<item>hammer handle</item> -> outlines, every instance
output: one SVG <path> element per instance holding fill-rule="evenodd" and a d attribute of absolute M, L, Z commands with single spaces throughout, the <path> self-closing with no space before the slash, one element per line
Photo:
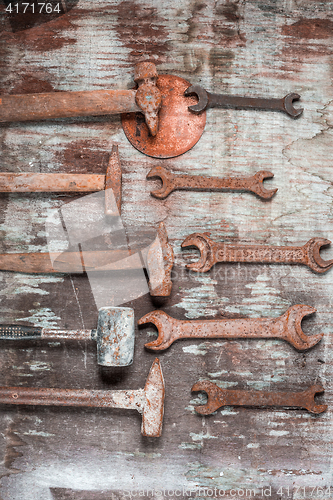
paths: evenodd
<path fill-rule="evenodd" d="M 43 330 L 41 327 L 28 326 L 6 325 L 0 325 L 0 340 L 8 340 L 31 339 L 41 339 Z"/>
<path fill-rule="evenodd" d="M 105 175 L 101 174 L 68 174 L 60 173 L 56 174 L 46 173 L 32 173 L 0 173 L 0 192 L 92 192 L 104 190 L 105 184 Z"/>
<path fill-rule="evenodd" d="M 136 90 L 96 90 L 94 91 L 68 92 L 58 92 L 34 94 L 10 95 L 6 95 L 0 96 L 0 122 L 26 121 L 68 117 L 76 117 L 118 114 L 126 112 L 136 112 L 141 111 L 135 100 Z"/>

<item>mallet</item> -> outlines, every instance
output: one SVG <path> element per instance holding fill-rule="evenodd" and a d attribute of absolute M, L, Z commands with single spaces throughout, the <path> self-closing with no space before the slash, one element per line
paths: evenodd
<path fill-rule="evenodd" d="M 48 329 L 40 327 L 13 325 L 0 325 L 0 340 L 44 340 L 48 341 L 71 340 L 93 340 L 97 342 L 97 361 L 99 365 L 111 367 L 116 367 L 127 366 L 133 363 L 135 333 L 134 320 L 134 310 L 126 307 L 104 307 L 99 309 L 97 329 L 89 330 L 72 330 Z"/>
<path fill-rule="evenodd" d="M 144 389 L 132 390 L 118 390 L 114 391 L 100 390 L 80 390 L 66 389 L 44 388 L 6 387 L 0 387 L 0 403 L 6 404 L 27 405 L 60 406 L 76 406 L 110 408 L 135 409 L 142 414 L 142 421 L 141 432 L 143 436 L 154 437 L 160 437 L 162 430 L 165 389 L 162 371 L 158 358 L 156 358 L 149 372 Z"/>

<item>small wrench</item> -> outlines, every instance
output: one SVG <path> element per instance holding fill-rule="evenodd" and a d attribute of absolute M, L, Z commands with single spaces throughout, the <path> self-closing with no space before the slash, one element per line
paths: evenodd
<path fill-rule="evenodd" d="M 199 114 L 209 108 L 220 107 L 225 108 L 248 109 L 273 110 L 284 112 L 293 118 L 299 117 L 303 113 L 303 108 L 297 109 L 293 107 L 293 101 L 300 99 L 300 95 L 296 93 L 289 93 L 283 99 L 271 98 L 254 98 L 210 93 L 198 85 L 193 85 L 185 90 L 185 96 L 189 96 L 196 95 L 198 99 L 198 103 L 187 108 L 194 113 Z"/>
<path fill-rule="evenodd" d="M 187 265 L 186 267 L 194 271 L 201 272 L 207 272 L 216 262 L 235 262 L 258 263 L 275 263 L 302 264 L 307 266 L 314 271 L 319 273 L 323 273 L 329 270 L 333 265 L 333 259 L 325 262 L 319 254 L 321 247 L 330 245 L 331 241 L 321 238 L 312 238 L 306 244 L 301 247 L 285 246 L 272 246 L 232 244 L 219 243 L 212 241 L 209 237 L 211 233 L 206 232 L 204 233 L 194 233 L 188 236 L 181 244 L 182 248 L 193 246 L 197 247 L 200 251 L 201 255 L 199 261 Z"/>
<path fill-rule="evenodd" d="M 286 407 L 303 408 L 312 413 L 318 414 L 327 410 L 328 405 L 316 405 L 314 398 L 315 394 L 324 392 L 324 388 L 320 385 L 316 384 L 311 386 L 306 390 L 299 392 L 278 392 L 238 390 L 222 389 L 210 381 L 206 380 L 195 383 L 191 390 L 194 392 L 201 391 L 207 392 L 208 400 L 205 405 L 196 406 L 194 410 L 203 415 L 208 415 L 212 413 L 222 406 L 241 406 Z"/>
<path fill-rule="evenodd" d="M 310 348 L 317 344 L 323 336 L 323 333 L 310 336 L 305 335 L 301 327 L 302 319 L 306 316 L 314 313 L 316 309 L 306 305 L 294 305 L 287 310 L 283 315 L 275 319 L 267 318 L 246 318 L 207 320 L 179 320 L 172 317 L 163 311 L 157 310 L 147 314 L 138 321 L 139 325 L 150 323 L 154 324 L 158 330 L 158 338 L 155 340 L 144 345 L 151 350 L 163 350 L 169 347 L 172 343 L 178 339 L 187 338 L 222 338 L 226 339 L 249 338 L 276 338 L 285 340 L 299 350 L 305 350 Z"/>
<path fill-rule="evenodd" d="M 256 173 L 255 175 L 246 177 L 224 178 L 175 174 L 171 173 L 163 167 L 157 166 L 150 170 L 146 178 L 160 177 L 162 184 L 161 188 L 151 192 L 151 195 L 157 198 L 162 199 L 166 198 L 173 190 L 195 190 L 199 191 L 210 190 L 243 190 L 252 192 L 264 199 L 270 199 L 276 193 L 277 189 L 268 190 L 263 187 L 263 181 L 267 178 L 271 178 L 275 175 L 268 171 L 263 170 Z"/>

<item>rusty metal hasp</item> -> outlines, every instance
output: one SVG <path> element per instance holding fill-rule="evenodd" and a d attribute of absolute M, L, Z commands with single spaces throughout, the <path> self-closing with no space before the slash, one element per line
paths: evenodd
<path fill-rule="evenodd" d="M 97 329 L 89 330 L 72 330 L 48 329 L 40 327 L 13 325 L 0 325 L 0 340 L 41 340 L 50 341 L 69 340 L 80 341 L 93 340 L 97 342 L 97 361 L 99 365 L 111 367 L 129 366 L 133 362 L 135 334 L 134 319 L 134 310 L 126 307 L 104 307 L 99 309 Z"/>
<path fill-rule="evenodd" d="M 185 96 L 190 96 L 195 95 L 198 99 L 198 103 L 189 107 L 189 110 L 194 113 L 199 114 L 210 108 L 224 108 L 247 109 L 254 109 L 272 111 L 281 111 L 293 118 L 297 118 L 302 114 L 303 110 L 302 108 L 298 109 L 294 108 L 293 102 L 300 99 L 300 95 L 296 93 L 290 93 L 281 99 L 273 98 L 257 98 L 210 93 L 198 85 L 194 85 L 185 90 Z"/>
<path fill-rule="evenodd" d="M 11 387 L 0 387 L 0 403 L 4 404 L 27 405 L 60 406 L 85 407 L 112 408 L 132 409 L 137 411 L 142 414 L 142 421 L 141 432 L 143 436 L 154 437 L 160 437 L 162 430 L 165 389 L 163 375 L 159 360 L 156 358 L 149 372 L 144 389 L 132 390 L 100 390 L 41 388 Z"/>
<path fill-rule="evenodd" d="M 118 216 L 121 212 L 122 184 L 122 176 L 121 167 L 118 150 L 118 146 L 114 145 L 110 156 L 107 170 L 105 175 L 101 174 L 75 174 L 53 173 L 4 173 L 0 172 L 0 192 L 86 192 L 93 192 L 105 190 L 105 211 L 106 215 L 111 215 Z M 114 199 L 116 202 L 116 208 L 114 205 Z"/>
<path fill-rule="evenodd" d="M 207 380 L 198 382 L 190 389 L 194 392 L 202 391 L 207 392 L 208 400 L 205 405 L 196 406 L 194 410 L 203 415 L 209 415 L 221 407 L 226 406 L 240 406 L 263 407 L 279 407 L 300 408 L 305 409 L 312 413 L 317 414 L 327 411 L 328 405 L 317 405 L 313 397 L 318 393 L 324 393 L 324 388 L 320 385 L 312 385 L 306 390 L 294 393 L 290 392 L 279 392 L 257 391 L 222 389 L 210 381 Z"/>
<path fill-rule="evenodd" d="M 115 271 L 122 271 L 142 269 L 142 261 L 144 261 L 150 278 L 149 283 L 150 294 L 153 296 L 162 297 L 169 296 L 172 288 L 171 273 L 174 261 L 174 256 L 172 248 L 168 242 L 168 238 L 164 222 L 160 222 L 156 238 L 144 254 L 143 257 L 129 263 L 127 259 L 128 255 L 133 255 L 134 251 L 95 251 L 73 252 L 64 252 L 52 262 L 49 253 L 9 253 L 0 254 L 0 270 L 32 274 L 45 273 L 49 274 L 60 273 L 72 273 Z"/>
<path fill-rule="evenodd" d="M 0 96 L 0 122 L 27 121 L 45 120 L 54 118 L 92 116 L 117 114 L 127 112 L 139 112 L 143 114 L 149 131 L 152 136 L 156 135 L 158 130 L 158 114 L 161 104 L 161 95 L 156 83 L 158 75 L 155 64 L 148 62 L 136 64 L 134 81 L 138 84 L 138 90 L 101 90 L 74 92 L 56 92 L 41 94 L 5 95 Z"/>
<path fill-rule="evenodd" d="M 158 338 L 155 340 L 144 345 L 151 350 L 163 350 L 167 348 L 175 341 L 179 339 L 189 338 L 194 339 L 210 339 L 214 338 L 229 339 L 282 339 L 288 342 L 294 347 L 299 350 L 305 350 L 310 348 L 317 344 L 322 338 L 323 334 L 308 336 L 304 334 L 301 327 L 301 323 L 304 316 L 315 313 L 316 309 L 306 305 L 294 305 L 287 310 L 283 315 L 275 319 L 267 318 L 245 318 L 227 319 L 223 318 L 214 320 L 179 320 L 172 317 L 163 311 L 157 310 L 147 314 L 138 321 L 139 325 L 150 323 L 154 324 L 158 330 Z"/>
<path fill-rule="evenodd" d="M 320 253 L 321 247 L 330 245 L 331 241 L 321 238 L 312 238 L 304 245 L 300 247 L 288 246 L 272 246 L 233 244 L 227 244 L 212 241 L 209 237 L 210 233 L 207 232 L 203 233 L 194 233 L 188 236 L 182 243 L 182 248 L 193 246 L 198 248 L 201 255 L 199 261 L 186 265 L 188 269 L 199 272 L 206 272 L 210 270 L 213 265 L 219 262 L 224 262 L 261 263 L 284 264 L 302 264 L 307 266 L 314 271 L 318 273 L 323 273 L 329 270 L 333 265 L 333 260 L 325 261 L 321 258 Z"/>
<path fill-rule="evenodd" d="M 268 171 L 260 171 L 252 176 L 244 177 L 233 177 L 223 178 L 209 177 L 197 175 L 196 176 L 184 174 L 174 174 L 163 167 L 157 166 L 150 170 L 146 178 L 160 177 L 163 185 L 158 189 L 151 192 L 151 195 L 157 198 L 162 199 L 166 198 L 172 191 L 179 190 L 210 191 L 226 190 L 243 191 L 249 191 L 266 200 L 271 199 L 273 195 L 277 192 L 277 189 L 269 190 L 263 187 L 263 180 L 274 177 L 274 174 Z"/>

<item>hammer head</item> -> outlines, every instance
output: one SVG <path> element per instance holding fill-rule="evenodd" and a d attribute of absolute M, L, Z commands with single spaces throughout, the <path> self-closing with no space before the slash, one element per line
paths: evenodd
<path fill-rule="evenodd" d="M 165 388 L 163 375 L 159 360 L 160 359 L 156 358 L 150 369 L 146 382 L 144 390 L 146 401 L 143 411 L 141 432 L 143 436 L 154 437 L 160 437 L 162 430 L 162 426 L 164 410 L 164 406 Z"/>
<path fill-rule="evenodd" d="M 122 174 L 121 167 L 117 145 L 113 145 L 111 154 L 109 160 L 108 166 L 105 177 L 105 214 L 112 216 L 119 216 L 121 212 L 122 186 Z"/>
<path fill-rule="evenodd" d="M 134 310 L 126 307 L 103 307 L 99 309 L 98 322 L 96 334 L 97 348 L 97 356 L 98 364 L 103 366 L 114 367 L 128 366 L 133 363 L 135 330 L 134 323 Z"/>
<path fill-rule="evenodd" d="M 137 104 L 140 108 L 145 117 L 145 121 L 152 136 L 156 136 L 158 129 L 158 112 L 162 103 L 162 98 L 161 93 L 156 84 L 158 75 L 155 64 L 150 62 L 144 62 L 136 65 L 135 68 L 135 75 L 134 79 L 138 86 L 135 99 Z"/>

